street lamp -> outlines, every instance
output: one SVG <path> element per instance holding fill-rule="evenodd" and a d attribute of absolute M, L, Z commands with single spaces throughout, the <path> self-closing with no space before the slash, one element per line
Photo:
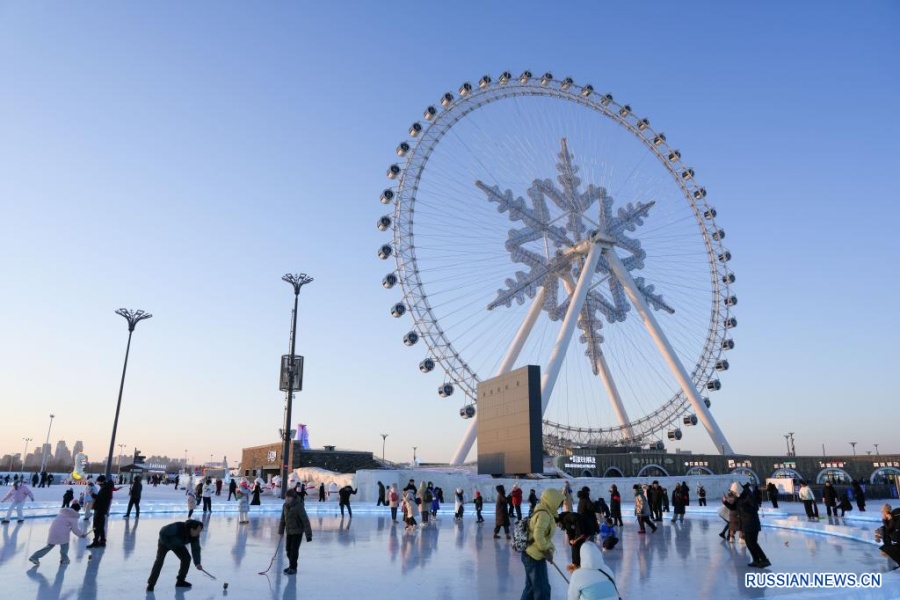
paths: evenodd
<path fill-rule="evenodd" d="M 120 450 L 119 454 L 117 457 L 117 464 L 119 473 L 121 473 L 121 459 L 123 451 L 123 448 L 128 444 L 124 444 L 120 443 L 121 444 L 117 444 Z"/>
<path fill-rule="evenodd" d="M 41 474 L 45 470 L 47 450 L 49 443 L 50 432 L 52 427 L 52 423 L 55 416 L 54 414 L 50 414 L 50 423 L 48 427 L 48 430 L 45 444 L 43 448 L 41 465 L 40 469 Z"/>
<path fill-rule="evenodd" d="M 380 434 L 383 439 L 383 446 L 382 459 L 384 462 L 385 458 L 385 448 L 386 438 L 387 438 L 389 434 L 384 433 Z"/>
<path fill-rule="evenodd" d="M 131 337 L 137 323 L 142 320 L 151 318 L 152 314 L 139 310 L 133 311 L 129 309 L 121 308 L 114 312 L 127 320 L 129 333 L 124 362 L 114 421 L 105 473 L 107 480 L 111 479 L 112 457 L 114 449 L 122 396 L 130 348 Z"/>
<path fill-rule="evenodd" d="M 413 466 L 415 465 L 416 461 L 416 454 L 417 446 L 413 446 Z"/>
<path fill-rule="evenodd" d="M 857 444 L 858 443 L 854 441 L 850 441 L 852 442 L 849 442 L 851 446 L 853 451 L 853 455 L 856 456 L 855 447 Z"/>
<path fill-rule="evenodd" d="M 283 441 L 282 454 L 282 466 L 281 470 L 282 482 L 280 496 L 284 500 L 289 468 L 292 464 L 291 450 L 292 444 L 290 433 L 292 417 L 293 387 L 297 376 L 295 358 L 298 297 L 302 286 L 312 282 L 313 278 L 304 273 L 296 274 L 287 274 L 283 275 L 282 280 L 292 285 L 295 297 L 292 314 L 292 324 L 290 338 L 290 352 L 288 362 L 288 375 L 284 419 L 282 434 Z"/>
<path fill-rule="evenodd" d="M 792 455 L 790 453 L 790 444 L 789 442 L 790 434 L 786 434 L 782 437 L 784 437 L 786 441 L 786 455 L 788 456 Z"/>
<path fill-rule="evenodd" d="M 879 444 L 875 443 L 877 444 L 873 444 L 875 449 L 876 455 L 879 455 L 879 452 L 878 448 Z"/>
<path fill-rule="evenodd" d="M 792 456 L 796 457 L 796 451 L 794 443 L 794 432 L 789 432 L 788 434 L 790 438 L 790 456 Z"/>
<path fill-rule="evenodd" d="M 20 473 L 24 472 L 25 461 L 27 454 L 27 448 L 30 441 L 32 441 L 32 438 L 27 437 L 22 439 L 25 441 L 25 448 L 22 457 L 22 463 Z"/>

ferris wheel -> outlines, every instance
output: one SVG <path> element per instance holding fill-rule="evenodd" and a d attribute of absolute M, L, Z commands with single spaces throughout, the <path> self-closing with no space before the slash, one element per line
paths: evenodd
<path fill-rule="evenodd" d="M 392 185 L 382 192 L 381 202 L 394 210 L 378 219 L 377 228 L 393 236 L 378 249 L 378 257 L 397 263 L 381 282 L 390 291 L 398 285 L 403 295 L 390 309 L 394 317 L 412 316 L 413 325 L 401 339 L 419 351 L 421 373 L 444 372 L 435 392 L 442 398 L 459 398 L 459 416 L 472 420 L 451 462 L 461 464 L 475 442 L 478 382 L 528 364 L 541 365 L 544 447 L 558 451 L 577 445 L 647 445 L 682 439 L 682 428 L 700 423 L 723 455 L 733 451 L 710 411 L 709 393 L 720 390 L 719 374 L 730 367 L 724 354 L 735 347 L 729 331 L 736 326 L 730 252 L 723 246 L 724 233 L 693 172 L 662 133 L 607 94 L 548 73 L 536 77 L 527 71 L 516 77 L 505 71 L 494 81 L 489 75 L 444 94 L 436 105 L 427 107 L 395 151 L 400 160 L 386 171 Z"/>

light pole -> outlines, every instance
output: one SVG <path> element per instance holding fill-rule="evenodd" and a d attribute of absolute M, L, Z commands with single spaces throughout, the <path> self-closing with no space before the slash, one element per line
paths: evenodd
<path fill-rule="evenodd" d="M 20 473 L 23 473 L 24 471 L 25 462 L 27 454 L 27 448 L 30 441 L 32 441 L 32 438 L 27 437 L 22 439 L 25 441 L 25 448 L 22 457 L 22 463 Z"/>
<path fill-rule="evenodd" d="M 121 457 L 123 452 L 123 448 L 127 445 L 125 444 L 119 443 L 121 444 L 117 444 L 120 450 L 118 457 L 117 455 L 117 461 L 118 471 L 121 475 Z"/>
<path fill-rule="evenodd" d="M 857 444 L 858 443 L 854 441 L 850 441 L 852 442 L 849 442 L 851 446 L 853 451 L 853 455 L 856 456 L 855 447 Z"/>
<path fill-rule="evenodd" d="M 188 451 L 186 448 L 184 451 L 184 464 L 185 472 L 187 472 L 187 455 Z"/>
<path fill-rule="evenodd" d="M 877 444 L 873 444 L 875 449 L 876 455 L 879 455 L 879 452 L 878 448 L 879 444 L 875 443 Z"/>
<path fill-rule="evenodd" d="M 785 434 L 783 437 L 785 438 L 786 444 L 786 454 L 789 458 L 790 454 L 790 441 L 789 443 L 790 434 Z"/>
<path fill-rule="evenodd" d="M 416 462 L 416 454 L 417 446 L 413 446 L 413 466 L 415 466 Z"/>
<path fill-rule="evenodd" d="M 130 349 L 131 337 L 137 323 L 142 320 L 151 318 L 152 314 L 139 310 L 133 311 L 129 309 L 121 308 L 114 312 L 126 319 L 128 323 L 128 339 L 117 403 L 108 456 L 105 473 L 107 480 L 111 479 L 112 459 L 114 449 L 122 396 Z"/>
<path fill-rule="evenodd" d="M 383 446 L 382 459 L 384 462 L 385 458 L 385 448 L 386 438 L 387 438 L 389 434 L 384 433 L 380 434 L 383 439 Z"/>
<path fill-rule="evenodd" d="M 290 352 L 288 362 L 288 376 L 283 427 L 282 432 L 283 443 L 282 452 L 282 466 L 281 470 L 282 482 L 280 495 L 283 500 L 285 496 L 288 473 L 292 459 L 291 455 L 292 443 L 290 432 L 291 428 L 293 393 L 294 382 L 297 375 L 295 365 L 296 335 L 297 311 L 299 294 L 302 286 L 312 282 L 313 278 L 304 273 L 296 274 L 287 274 L 283 275 L 282 280 L 292 285 L 295 297 L 292 314 L 292 324 L 290 338 Z"/>
<path fill-rule="evenodd" d="M 794 432 L 789 432 L 790 440 L 790 456 L 796 457 L 796 451 L 794 441 Z"/>
<path fill-rule="evenodd" d="M 49 425 L 46 439 L 42 454 L 42 459 L 40 468 L 40 472 L 44 472 L 46 463 L 47 447 L 49 446 L 49 442 L 50 432 L 52 427 L 52 423 L 55 416 L 54 414 L 50 414 L 50 421 Z"/>

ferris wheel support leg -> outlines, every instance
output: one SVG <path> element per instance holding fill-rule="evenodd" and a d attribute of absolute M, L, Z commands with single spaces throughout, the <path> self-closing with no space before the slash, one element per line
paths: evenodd
<path fill-rule="evenodd" d="M 542 417 L 545 413 L 563 361 L 577 322 L 577 318 L 582 308 L 591 284 L 601 253 L 601 246 L 597 243 L 592 243 L 573 294 L 556 342 L 547 365 L 547 371 L 543 374 L 541 387 Z"/>
<path fill-rule="evenodd" d="M 517 359 L 541 312 L 545 296 L 545 290 L 542 286 L 538 292 L 503 361 L 497 371 L 495 376 L 501 375 L 511 370 Z M 477 437 L 477 417 L 477 413 L 471 420 L 464 436 L 453 455 L 449 464 L 456 466 L 463 464 L 470 451 Z"/>
<path fill-rule="evenodd" d="M 601 351 L 596 360 L 596 369 L 606 390 L 620 427 L 622 427 L 622 437 L 623 441 L 633 438 L 633 433 L 628 416 L 609 367 L 604 355 Z M 563 281 L 567 292 L 571 297 L 574 293 L 575 285 L 570 273 L 567 273 Z"/>
<path fill-rule="evenodd" d="M 705 428 L 719 451 L 724 455 L 733 454 L 733 450 L 707 407 L 702 401 L 688 373 L 678 358 L 636 285 L 629 272 L 624 266 L 613 248 L 604 248 L 604 255 L 607 259 L 615 274 L 623 285 L 627 296 L 638 312 L 644 324 L 680 385 L 702 424 Z"/>

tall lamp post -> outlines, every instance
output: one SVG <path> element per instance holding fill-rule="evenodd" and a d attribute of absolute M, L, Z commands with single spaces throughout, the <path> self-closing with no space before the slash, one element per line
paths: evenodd
<path fill-rule="evenodd" d="M 123 451 L 123 448 L 128 444 L 124 444 L 120 443 L 118 444 L 117 444 L 120 450 L 120 451 L 117 457 L 117 464 L 119 473 L 121 473 L 121 459 Z"/>
<path fill-rule="evenodd" d="M 22 463 L 20 473 L 23 473 L 24 471 L 25 462 L 27 454 L 27 450 L 29 442 L 33 440 L 32 439 L 27 437 L 22 439 L 25 441 L 25 448 L 22 457 Z"/>
<path fill-rule="evenodd" d="M 413 446 L 413 466 L 415 466 L 416 462 L 416 454 L 417 446 Z"/>
<path fill-rule="evenodd" d="M 52 423 L 55 416 L 54 414 L 50 414 L 50 421 L 49 425 L 46 439 L 42 454 L 42 459 L 40 468 L 40 472 L 44 472 L 46 463 L 47 449 L 49 442 L 50 432 L 52 427 Z"/>
<path fill-rule="evenodd" d="M 880 445 L 876 443 L 877 444 L 873 444 L 875 449 L 876 455 L 879 455 L 878 446 Z"/>
<path fill-rule="evenodd" d="M 294 383 L 297 377 L 295 356 L 296 344 L 296 331 L 298 300 L 301 287 L 312 282 L 313 278 L 304 273 L 296 274 L 288 274 L 283 275 L 282 280 L 292 285 L 295 297 L 292 314 L 292 322 L 290 338 L 290 352 L 288 362 L 288 372 L 284 419 L 282 434 L 283 439 L 281 476 L 282 479 L 280 497 L 285 498 L 288 475 L 288 471 L 291 465 L 291 448 L 292 444 L 291 435 L 292 406 Z"/>
<path fill-rule="evenodd" d="M 133 311 L 129 309 L 121 308 L 114 312 L 127 320 L 129 333 L 124 362 L 114 421 L 105 473 L 107 480 L 111 479 L 112 462 L 119 416 L 120 412 L 121 402 L 130 349 L 131 337 L 137 323 L 142 320 L 151 318 L 153 315 L 142 310 Z"/>
<path fill-rule="evenodd" d="M 856 455 L 855 446 L 858 444 L 856 443 L 858 442 L 852 441 L 848 443 L 851 445 L 854 457 Z"/>
<path fill-rule="evenodd" d="M 386 438 L 387 438 L 389 434 L 383 433 L 380 434 L 383 439 L 382 459 L 384 462 L 385 458 L 385 448 Z"/>

